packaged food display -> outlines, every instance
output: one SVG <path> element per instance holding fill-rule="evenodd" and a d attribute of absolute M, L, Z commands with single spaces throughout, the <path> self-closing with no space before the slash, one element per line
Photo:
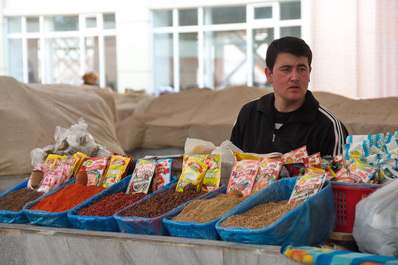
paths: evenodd
<path fill-rule="evenodd" d="M 172 163 L 173 159 L 172 158 L 168 158 L 166 159 L 158 159 L 155 171 L 155 176 L 153 177 L 152 184 L 152 192 L 154 192 L 158 190 L 168 184 L 171 180 L 171 175 Z"/>
<path fill-rule="evenodd" d="M 150 185 L 151 182 L 154 174 L 157 163 L 157 162 L 153 160 L 149 160 L 139 159 L 136 164 L 136 166 L 132 175 L 128 188 L 126 192 L 128 194 L 139 192 L 146 193 L 148 193 Z"/>
<path fill-rule="evenodd" d="M 242 160 L 240 161 L 236 161 L 233 166 L 228 184 L 226 194 L 230 194 L 234 191 L 241 192 L 245 196 L 249 195 L 252 190 L 257 174 L 259 168 L 260 160 Z"/>
<path fill-rule="evenodd" d="M 290 203 L 299 202 L 303 201 L 317 193 L 323 186 L 326 180 L 325 175 L 324 175 L 305 176 L 298 177 L 295 186 L 288 201 L 289 205 Z"/>
<path fill-rule="evenodd" d="M 255 181 L 253 186 L 252 191 L 258 191 L 266 187 L 277 180 L 278 180 L 280 172 L 281 172 L 283 166 L 283 162 L 279 159 L 266 158 L 262 158 L 260 161 L 259 167 Z"/>
<path fill-rule="evenodd" d="M 80 171 L 83 171 L 87 173 L 88 179 L 87 186 L 95 185 L 96 186 L 98 185 L 102 176 L 104 175 L 107 168 L 110 157 L 108 156 L 106 157 L 90 157 L 85 159 L 81 168 Z"/>
<path fill-rule="evenodd" d="M 110 159 L 109 165 L 105 175 L 101 178 L 100 183 L 103 187 L 107 188 L 118 182 L 124 177 L 125 177 L 131 161 L 131 157 L 127 157 L 118 155 L 113 155 Z"/>
<path fill-rule="evenodd" d="M 201 184 L 204 176 L 208 167 L 207 165 L 201 162 L 197 159 L 193 157 L 189 157 L 186 161 L 183 166 L 181 175 L 177 184 L 176 191 L 181 192 L 183 191 L 185 186 L 189 184 L 192 184 L 196 186 L 198 191 L 202 190 L 201 189 Z"/>

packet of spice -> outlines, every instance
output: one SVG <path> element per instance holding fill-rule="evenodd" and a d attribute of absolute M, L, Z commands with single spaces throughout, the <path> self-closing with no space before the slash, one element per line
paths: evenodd
<path fill-rule="evenodd" d="M 241 192 L 243 196 L 249 195 L 252 190 L 253 185 L 256 178 L 259 167 L 260 161 L 258 160 L 242 160 L 240 161 L 236 161 L 233 166 L 232 169 L 227 189 L 226 193 L 229 194 L 234 190 Z"/>
<path fill-rule="evenodd" d="M 260 160 L 259 169 L 253 186 L 252 191 L 258 191 L 263 189 L 278 179 L 283 166 L 283 162 L 279 159 L 267 158 L 263 158 Z"/>
<path fill-rule="evenodd" d="M 105 175 L 100 179 L 100 183 L 99 185 L 104 187 L 107 188 L 118 182 L 124 177 L 127 172 L 129 166 L 131 161 L 131 157 L 127 157 L 118 155 L 115 155 L 110 158 L 109 166 Z"/>
<path fill-rule="evenodd" d="M 201 191 L 201 184 L 204 176 L 208 167 L 207 165 L 201 162 L 193 157 L 188 157 L 184 165 L 183 166 L 181 175 L 177 184 L 176 189 L 177 192 L 181 192 L 183 191 L 185 186 L 191 183 L 197 187 L 197 191 Z"/>
<path fill-rule="evenodd" d="M 313 154 L 308 157 L 310 167 L 318 168 L 322 168 L 322 165 L 321 156 L 320 152 L 318 152 Z"/>
<path fill-rule="evenodd" d="M 219 154 L 197 155 L 195 154 L 192 154 L 188 155 L 184 155 L 183 163 L 183 167 L 185 165 L 189 157 L 194 158 L 203 163 L 207 165 L 207 169 L 202 181 L 202 185 L 201 190 L 207 192 L 212 191 L 218 188 L 220 184 L 221 176 L 221 155 Z"/>
<path fill-rule="evenodd" d="M 83 163 L 85 158 L 88 158 L 88 156 L 80 152 L 76 152 L 72 157 L 73 160 L 74 158 L 73 169 L 73 175 L 76 176 L 80 169 Z"/>
<path fill-rule="evenodd" d="M 90 157 L 85 159 L 82 166 L 81 167 L 79 173 L 83 173 L 86 172 L 88 178 L 87 182 L 87 186 L 95 185 L 98 186 L 100 180 L 106 169 L 107 168 L 110 157 L 108 156 L 106 157 Z"/>
<path fill-rule="evenodd" d="M 155 176 L 153 177 L 152 184 L 152 192 L 154 192 L 159 189 L 163 187 L 171 181 L 171 176 L 172 158 L 167 158 L 165 159 L 158 159 L 155 171 Z"/>
<path fill-rule="evenodd" d="M 216 189 L 220 186 L 221 174 L 221 155 L 219 154 L 209 154 L 205 160 L 204 162 L 208 167 L 202 182 L 202 191 L 210 192 Z"/>
<path fill-rule="evenodd" d="M 290 152 L 286 153 L 282 155 L 282 161 L 285 163 L 283 164 L 299 163 L 303 163 L 306 167 L 310 167 L 308 156 L 308 153 L 305 145 L 302 147 L 297 149 Z"/>
<path fill-rule="evenodd" d="M 126 194 L 130 194 L 139 192 L 148 193 L 149 187 L 154 174 L 157 163 L 157 162 L 153 160 L 149 160 L 139 159 L 137 162 L 127 189 Z"/>
<path fill-rule="evenodd" d="M 313 176 L 303 175 L 305 176 L 298 177 L 290 197 L 288 202 L 289 204 L 291 203 L 304 201 L 311 196 L 317 193 L 322 187 L 325 181 L 326 180 L 325 175 L 311 175 Z"/>

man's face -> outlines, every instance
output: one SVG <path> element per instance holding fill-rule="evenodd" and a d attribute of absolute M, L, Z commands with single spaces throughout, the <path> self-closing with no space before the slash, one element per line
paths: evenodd
<path fill-rule="evenodd" d="M 310 78 L 311 69 L 308 63 L 308 58 L 302 56 L 298 56 L 288 53 L 281 53 L 277 56 L 272 74 L 269 68 L 265 69 L 268 82 L 273 84 L 275 99 L 275 106 L 279 111 L 278 106 L 282 104 L 285 107 L 291 105 L 300 107 L 304 100 Z"/>

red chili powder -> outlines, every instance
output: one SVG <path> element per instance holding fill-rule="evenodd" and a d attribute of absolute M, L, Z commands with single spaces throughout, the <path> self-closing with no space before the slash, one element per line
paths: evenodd
<path fill-rule="evenodd" d="M 101 186 L 85 186 L 81 184 L 70 184 L 57 192 L 42 199 L 36 205 L 31 208 L 31 210 L 41 210 L 51 212 L 61 212 L 69 210 L 98 193 L 104 190 L 105 188 Z"/>

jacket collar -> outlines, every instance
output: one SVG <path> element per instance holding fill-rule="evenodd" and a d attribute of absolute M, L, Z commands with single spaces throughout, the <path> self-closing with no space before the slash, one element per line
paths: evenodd
<path fill-rule="evenodd" d="M 312 93 L 308 90 L 305 96 L 305 100 L 302 106 L 298 110 L 291 118 L 288 122 L 311 122 L 315 121 L 319 104 L 319 103 L 314 97 Z M 256 110 L 261 112 L 265 115 L 272 121 L 274 121 L 274 104 L 275 98 L 274 93 L 269 93 L 259 99 L 256 108 Z"/>

